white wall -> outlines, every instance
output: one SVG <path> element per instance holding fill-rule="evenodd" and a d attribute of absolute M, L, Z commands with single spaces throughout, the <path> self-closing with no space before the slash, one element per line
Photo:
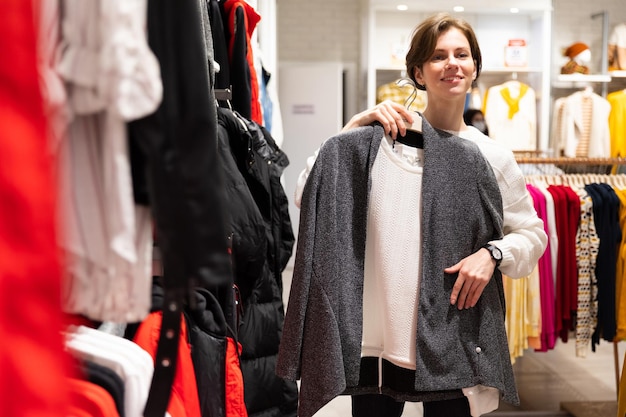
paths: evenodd
<path fill-rule="evenodd" d="M 555 59 L 554 68 L 559 69 L 567 60 L 561 56 L 561 50 L 575 42 L 582 42 L 588 44 L 592 52 L 592 71 L 598 72 L 601 66 L 600 59 L 602 53 L 601 49 L 602 31 L 602 18 L 592 19 L 592 15 L 606 10 L 609 15 L 609 21 L 611 29 L 617 23 L 626 22 L 626 0 L 553 0 L 554 11 L 553 18 L 553 55 Z"/>
<path fill-rule="evenodd" d="M 284 187 L 290 202 L 289 207 L 291 220 L 296 236 L 298 231 L 299 210 L 294 203 L 294 193 L 299 173 L 305 168 L 307 158 L 312 155 L 326 139 L 334 135 L 341 129 L 343 122 L 342 114 L 343 102 L 343 65 L 339 62 L 322 62 L 318 63 L 304 62 L 283 62 L 279 67 L 279 75 L 278 94 L 282 109 L 283 121 L 284 142 L 281 148 L 288 156 L 290 163 L 284 173 L 283 179 Z"/>

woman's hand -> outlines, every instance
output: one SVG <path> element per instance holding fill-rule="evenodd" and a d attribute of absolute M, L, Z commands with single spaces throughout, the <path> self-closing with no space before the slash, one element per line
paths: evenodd
<path fill-rule="evenodd" d="M 489 282 L 495 269 L 495 262 L 492 258 L 487 249 L 481 248 L 480 250 L 462 260 L 456 264 L 443 270 L 447 273 L 452 274 L 458 272 L 458 276 L 452 290 L 450 301 L 452 305 L 456 305 L 459 310 L 474 307 L 478 301 L 484 289 Z"/>
<path fill-rule="evenodd" d="M 398 133 L 403 137 L 406 133 L 406 129 L 405 120 L 410 126 L 413 122 L 413 118 L 410 111 L 403 106 L 389 100 L 385 100 L 372 108 L 364 111 L 353 116 L 347 124 L 341 130 L 346 131 L 356 127 L 368 125 L 376 121 L 380 122 L 385 132 L 390 135 L 393 139 L 397 138 Z"/>

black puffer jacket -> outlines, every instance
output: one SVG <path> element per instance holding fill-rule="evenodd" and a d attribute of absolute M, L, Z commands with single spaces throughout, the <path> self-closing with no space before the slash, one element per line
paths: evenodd
<path fill-rule="evenodd" d="M 246 406 L 250 417 L 264 417 L 295 416 L 297 409 L 297 388 L 295 383 L 283 380 L 275 375 L 276 361 L 284 318 L 284 308 L 282 300 L 282 273 L 292 253 L 294 242 L 294 237 L 288 211 L 288 202 L 279 178 L 288 163 L 286 155 L 278 148 L 268 132 L 257 124 L 244 119 L 228 109 L 218 109 L 218 119 L 219 157 L 226 173 L 224 182 L 227 208 L 232 236 L 232 254 L 235 283 L 240 289 L 243 308 L 243 320 L 239 328 L 239 341 L 242 345 L 241 365 L 244 381 Z"/>

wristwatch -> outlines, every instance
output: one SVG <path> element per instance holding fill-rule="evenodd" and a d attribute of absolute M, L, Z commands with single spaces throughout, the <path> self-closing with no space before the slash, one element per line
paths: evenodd
<path fill-rule="evenodd" d="M 500 249 L 494 245 L 490 244 L 487 244 L 482 247 L 489 251 L 492 258 L 496 263 L 496 268 L 499 266 L 502 260 L 502 253 Z"/>

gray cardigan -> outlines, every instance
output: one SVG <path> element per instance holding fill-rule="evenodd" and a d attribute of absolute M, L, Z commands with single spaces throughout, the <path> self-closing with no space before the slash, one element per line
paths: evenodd
<path fill-rule="evenodd" d="M 277 365 L 277 375 L 290 380 L 301 379 L 299 417 L 309 417 L 338 395 L 358 392 L 362 334 L 363 282 L 368 196 L 371 185 L 370 172 L 384 134 L 379 124 L 350 130 L 328 139 L 321 148 L 303 192 L 295 265 Z M 443 270 L 476 251 L 490 240 L 499 239 L 502 234 L 503 212 L 500 192 L 491 167 L 474 143 L 433 128 L 423 120 L 424 162 L 422 193 L 423 268 L 419 294 L 415 389 L 424 395 L 415 401 L 436 400 L 458 396 L 458 389 L 482 384 L 499 389 L 505 402 L 519 404 L 508 348 L 505 326 L 505 305 L 501 273 L 497 270 L 475 307 L 460 311 L 449 303 L 450 294 L 457 275 L 444 274 Z"/>

